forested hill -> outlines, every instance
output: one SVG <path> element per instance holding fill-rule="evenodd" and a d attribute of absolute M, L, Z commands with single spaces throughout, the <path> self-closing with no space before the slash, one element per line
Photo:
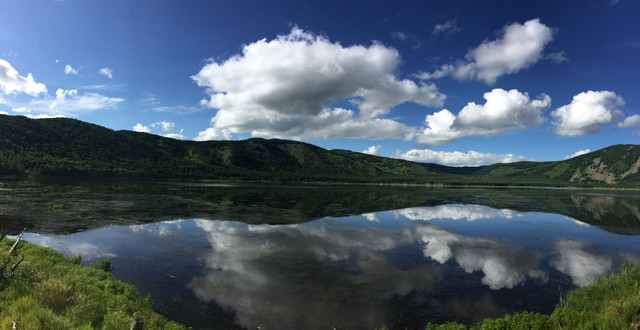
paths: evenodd
<path fill-rule="evenodd" d="M 176 140 L 145 133 L 113 130 L 76 120 L 63 118 L 47 119 L 29 119 L 25 117 L 0 115 L 0 175 L 33 176 L 37 177 L 58 176 L 125 177 L 227 180 L 265 181 L 293 182 L 298 181 L 361 182 L 427 182 L 436 173 L 422 164 L 344 151 L 330 151 L 310 144 L 285 140 L 252 139 L 241 141 L 211 141 L 201 142 Z"/>
<path fill-rule="evenodd" d="M 285 140 L 252 139 L 241 141 L 213 141 L 201 142 L 176 140 L 145 133 L 112 130 L 73 119 L 30 119 L 19 116 L 0 115 L 0 176 L 37 177 L 71 176 L 76 177 L 126 177 L 172 179 L 265 181 L 274 182 L 380 182 L 518 185 L 568 186 L 605 186 L 640 187 L 640 145 L 616 145 L 564 161 L 550 162 L 525 162 L 466 168 L 417 163 L 342 150 L 327 150 L 307 143 Z"/>

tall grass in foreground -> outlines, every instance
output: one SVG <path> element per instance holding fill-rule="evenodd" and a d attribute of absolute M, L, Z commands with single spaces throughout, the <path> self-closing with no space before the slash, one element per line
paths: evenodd
<path fill-rule="evenodd" d="M 623 264 L 619 273 L 600 278 L 594 283 L 584 288 L 572 290 L 565 297 L 564 296 L 550 315 L 535 313 L 523 312 L 496 319 L 486 319 L 476 325 L 469 327 L 460 323 L 450 322 L 443 324 L 435 324 L 429 323 L 424 329 L 429 330 L 495 329 L 640 329 L 640 265 L 631 266 Z M 380 330 L 385 330 L 390 328 L 383 326 Z"/>
<path fill-rule="evenodd" d="M 15 252 L 19 256 L 24 255 L 24 262 L 17 267 L 14 278 L 0 278 L 0 329 L 11 329 L 14 321 L 18 329 L 129 329 L 135 316 L 142 316 L 146 329 L 185 329 L 181 325 L 168 321 L 153 311 L 151 297 L 141 298 L 134 286 L 119 281 L 110 273 L 95 267 L 83 267 L 71 261 L 56 251 L 20 241 Z M 4 260 L 18 257 L 7 255 L 13 240 L 5 239 L 0 244 L 0 259 Z"/>

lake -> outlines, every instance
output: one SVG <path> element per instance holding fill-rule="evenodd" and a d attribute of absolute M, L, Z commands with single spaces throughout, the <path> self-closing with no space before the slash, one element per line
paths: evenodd
<path fill-rule="evenodd" d="M 152 294 L 156 310 L 174 320 L 196 328 L 299 329 L 371 329 L 382 326 L 418 328 L 429 322 L 457 321 L 469 324 L 523 310 L 550 313 L 564 292 L 591 284 L 596 278 L 616 271 L 623 262 L 640 264 L 640 191 L 614 191 L 561 189 L 471 188 L 463 189 L 397 186 L 286 186 L 235 184 L 206 184 L 162 182 L 126 183 L 56 181 L 35 183 L 7 182 L 0 189 L 0 226 L 15 235 L 27 227 L 26 241 L 51 247 L 69 256 L 80 255 L 85 266 L 107 257 L 113 261 L 115 277 L 135 285 L 142 295 Z"/>

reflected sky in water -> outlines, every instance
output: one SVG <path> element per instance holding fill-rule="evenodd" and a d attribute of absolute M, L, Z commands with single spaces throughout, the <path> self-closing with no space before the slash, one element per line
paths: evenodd
<path fill-rule="evenodd" d="M 293 224 L 249 224 L 226 219 L 181 218 L 176 220 L 134 225 L 114 225 L 67 235 L 27 234 L 26 240 L 54 248 L 70 256 L 81 254 L 86 265 L 106 256 L 114 261 L 114 273 L 118 278 L 136 285 L 141 292 L 152 294 L 159 310 L 177 321 L 203 328 L 255 328 L 259 325 L 264 329 L 336 328 L 375 328 L 385 324 L 392 327 L 420 327 L 429 322 L 460 321 L 468 324 L 522 310 L 550 312 L 558 300 L 558 291 L 587 286 L 598 277 L 612 272 L 623 262 L 640 263 L 640 236 L 616 234 L 560 214 L 521 211 L 478 204 L 450 203 L 438 205 L 412 207 L 347 216 L 326 216 L 313 221 Z"/>

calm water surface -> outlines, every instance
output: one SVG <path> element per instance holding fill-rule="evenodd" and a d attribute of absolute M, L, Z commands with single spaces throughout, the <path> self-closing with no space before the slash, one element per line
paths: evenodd
<path fill-rule="evenodd" d="M 105 257 L 114 261 L 113 273 L 121 280 L 134 284 L 142 294 L 152 293 L 157 310 L 175 320 L 199 328 L 299 329 L 303 328 L 370 329 L 381 326 L 417 328 L 429 322 L 457 321 L 472 324 L 484 319 L 524 310 L 549 313 L 563 291 L 591 284 L 597 277 L 616 271 L 622 262 L 640 263 L 640 197 L 637 192 L 616 192 L 528 189 L 441 189 L 401 187 L 307 186 L 302 187 L 159 183 L 85 183 L 57 182 L 36 184 L 7 183 L 0 191 L 0 225 L 16 234 L 27 226 L 27 241 L 56 249 L 69 256 L 80 254 L 85 266 Z M 63 210 L 53 210 L 52 204 L 64 204 Z"/>

